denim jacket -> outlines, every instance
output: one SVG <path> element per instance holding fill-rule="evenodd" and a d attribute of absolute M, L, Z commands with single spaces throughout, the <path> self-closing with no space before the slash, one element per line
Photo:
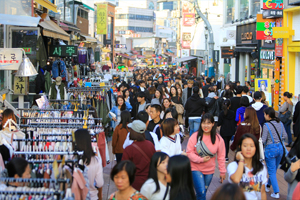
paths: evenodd
<path fill-rule="evenodd" d="M 117 117 L 119 109 L 118 106 L 113 106 L 113 108 L 109 111 L 115 114 Z M 126 106 L 126 110 L 130 112 L 131 112 L 132 108 L 132 106 L 130 105 L 131 104 L 125 101 Z M 112 127 L 115 128 L 117 124 L 117 122 L 113 121 L 112 122 Z M 112 117 L 109 113 L 109 116 L 112 120 Z"/>

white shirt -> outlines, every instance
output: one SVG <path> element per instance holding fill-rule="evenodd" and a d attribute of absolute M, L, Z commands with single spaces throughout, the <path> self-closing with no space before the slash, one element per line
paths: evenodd
<path fill-rule="evenodd" d="M 254 175 L 250 174 L 253 169 L 248 169 L 245 165 L 245 172 L 242 177 L 239 184 L 242 188 L 244 193 L 247 200 L 260 200 L 261 198 L 261 189 L 262 185 L 265 185 L 268 181 L 267 174 L 267 170 L 265 166 L 264 165 L 263 170 L 262 170 L 258 172 Z M 233 162 L 228 165 L 227 169 L 228 177 L 229 182 L 232 183 L 232 181 L 230 178 L 236 171 L 238 167 L 238 163 L 237 162 Z"/>
<path fill-rule="evenodd" d="M 160 139 L 161 151 L 169 155 L 169 157 L 176 155 L 178 155 L 182 153 L 182 149 L 181 144 L 180 137 L 177 133 L 176 135 L 164 136 Z"/>
<path fill-rule="evenodd" d="M 145 196 L 148 200 L 162 200 L 164 197 L 167 187 L 164 185 L 159 181 L 158 181 L 160 189 L 158 192 L 154 193 L 156 189 L 156 185 L 153 179 L 148 179 L 143 185 L 141 188 L 140 193 Z M 170 187 L 167 195 L 165 199 L 168 200 L 169 200 L 170 189 Z"/>
<path fill-rule="evenodd" d="M 158 138 L 156 134 L 152 132 L 150 132 L 151 135 L 154 142 L 154 146 L 156 151 L 161 150 L 161 146 L 159 140 L 158 142 Z M 130 132 L 128 133 L 123 145 L 123 149 L 125 149 L 125 148 L 133 143 L 133 140 L 130 140 L 129 135 L 130 137 Z"/>
<path fill-rule="evenodd" d="M 251 96 L 247 95 L 241 95 L 244 96 L 248 97 L 249 101 L 249 103 L 252 103 L 253 102 L 253 98 Z"/>

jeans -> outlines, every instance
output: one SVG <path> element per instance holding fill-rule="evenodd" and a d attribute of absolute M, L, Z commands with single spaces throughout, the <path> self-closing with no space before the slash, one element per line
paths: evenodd
<path fill-rule="evenodd" d="M 206 200 L 206 193 L 209 186 L 212 180 L 213 176 L 213 174 L 205 175 L 202 172 L 198 171 L 192 171 L 193 180 L 194 184 L 194 186 L 196 193 L 196 199 L 199 200 Z"/>
<path fill-rule="evenodd" d="M 291 126 L 291 124 L 292 120 L 288 120 L 284 125 L 284 127 L 288 136 L 288 143 L 289 145 L 292 141 Z"/>
<path fill-rule="evenodd" d="M 189 119 L 190 134 L 190 137 L 194 132 L 198 131 L 200 125 L 201 119 L 200 117 L 196 119 Z"/>
<path fill-rule="evenodd" d="M 225 158 L 228 158 L 229 146 L 230 148 L 229 144 L 232 137 L 233 136 L 223 136 L 221 135 L 223 139 L 225 144 L 226 152 Z"/>
<path fill-rule="evenodd" d="M 276 143 L 278 144 L 271 144 L 266 146 L 265 151 L 265 159 L 269 176 L 268 185 L 272 185 L 274 193 L 279 193 L 279 188 L 276 173 L 281 160 L 283 155 L 283 148 L 281 143 Z"/>

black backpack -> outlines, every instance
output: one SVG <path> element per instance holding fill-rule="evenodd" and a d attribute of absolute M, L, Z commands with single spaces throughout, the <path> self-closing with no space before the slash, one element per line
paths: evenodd
<path fill-rule="evenodd" d="M 151 135 L 149 130 L 146 130 L 145 133 L 145 139 L 153 143 L 153 146 L 154 144 L 155 146 L 154 141 Z"/>

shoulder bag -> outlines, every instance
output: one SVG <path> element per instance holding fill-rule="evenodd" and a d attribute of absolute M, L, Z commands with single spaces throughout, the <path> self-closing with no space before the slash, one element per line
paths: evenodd
<path fill-rule="evenodd" d="M 205 144 L 203 140 L 202 141 L 200 136 L 198 140 L 198 141 L 195 146 L 196 148 L 196 150 L 199 156 L 201 157 L 210 156 L 208 157 L 212 158 L 216 155 L 214 154 L 212 154 Z"/>
<path fill-rule="evenodd" d="M 147 156 L 143 150 L 137 145 L 134 143 L 131 145 L 136 148 L 147 160 L 150 164 L 151 158 L 150 160 L 149 156 Z"/>

